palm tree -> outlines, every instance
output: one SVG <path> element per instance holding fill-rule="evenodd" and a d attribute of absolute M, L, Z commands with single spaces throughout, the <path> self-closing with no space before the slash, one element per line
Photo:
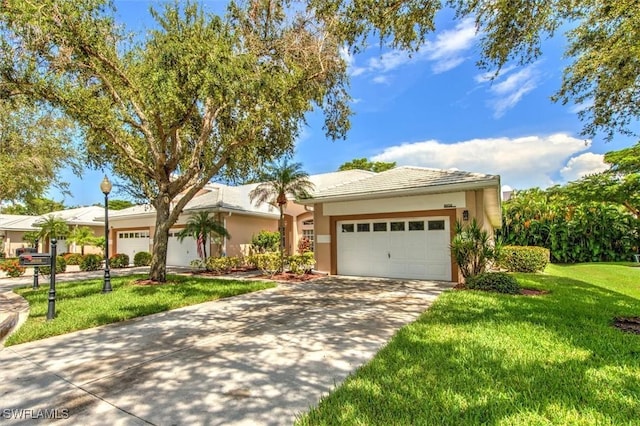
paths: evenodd
<path fill-rule="evenodd" d="M 186 224 L 185 228 L 176 235 L 181 243 L 186 237 L 192 237 L 196 240 L 198 252 L 201 258 L 206 259 L 207 255 L 206 248 L 206 242 L 209 235 L 214 234 L 218 236 L 230 238 L 229 234 L 225 227 L 218 221 L 213 218 L 208 212 L 201 211 L 190 217 Z"/>
<path fill-rule="evenodd" d="M 67 236 L 69 232 L 69 228 L 66 222 L 62 218 L 52 215 L 48 215 L 43 219 L 33 224 L 41 229 L 38 234 L 38 238 L 43 242 L 48 239 L 54 238 L 58 238 L 62 237 Z"/>
<path fill-rule="evenodd" d="M 69 241 L 81 246 L 81 254 L 84 255 L 85 253 L 85 245 L 94 245 L 96 239 L 92 231 L 89 227 L 85 226 L 75 227 L 71 232 L 68 237 L 68 241 Z"/>
<path fill-rule="evenodd" d="M 279 221 L 280 243 L 281 264 L 280 268 L 283 269 L 285 247 L 284 246 L 284 209 L 287 203 L 287 197 L 300 198 L 307 198 L 314 187 L 313 183 L 308 180 L 308 174 L 301 169 L 302 167 L 301 163 L 289 163 L 285 160 L 280 164 L 271 164 L 266 167 L 266 171 L 261 176 L 263 182 L 254 188 L 249 194 L 251 201 L 256 203 L 258 206 L 266 202 L 279 208 L 280 216 Z"/>

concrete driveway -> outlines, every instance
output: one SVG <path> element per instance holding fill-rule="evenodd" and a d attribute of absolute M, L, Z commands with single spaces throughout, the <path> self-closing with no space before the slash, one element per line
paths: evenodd
<path fill-rule="evenodd" d="M 453 283 L 329 277 L 300 284 L 281 284 L 277 288 L 193 306 L 120 323 L 6 348 L 0 350 L 0 418 L 9 424 L 31 423 L 34 416 L 54 414 L 74 424 L 141 424 L 174 425 L 292 424 L 298 415 L 317 403 L 322 395 L 328 393 L 353 370 L 373 357 L 401 326 L 416 319 L 443 290 L 451 288 Z"/>

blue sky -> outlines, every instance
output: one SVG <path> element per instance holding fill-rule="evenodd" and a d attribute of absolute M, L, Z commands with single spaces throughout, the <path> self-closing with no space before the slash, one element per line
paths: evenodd
<path fill-rule="evenodd" d="M 523 66 L 507 66 L 496 80 L 489 81 L 486 74 L 475 66 L 479 50 L 473 22 L 454 20 L 452 14 L 445 11 L 438 16 L 437 29 L 419 51 L 410 56 L 406 53 L 372 46 L 356 56 L 343 52 L 349 63 L 354 114 L 347 139 L 332 142 L 324 137 L 321 114 L 312 113 L 297 143 L 295 158 L 311 174 L 335 171 L 344 162 L 363 156 L 375 161 L 394 161 L 398 164 L 468 171 L 501 175 L 502 186 L 519 189 L 561 184 L 603 169 L 602 154 L 628 146 L 636 141 L 621 137 L 607 144 L 600 136 L 588 141 L 579 134 L 583 124 L 576 115 L 581 106 L 553 103 L 550 98 L 560 86 L 563 68 L 566 63 L 562 58 L 564 40 L 561 34 L 543 44 L 543 57 L 534 64 Z M 104 172 L 87 171 L 81 180 L 66 172 L 74 197 L 64 199 L 65 205 L 85 205 L 104 201 L 98 188 Z M 119 20 L 131 30 L 141 31 L 153 24 L 147 9 L 154 1 L 115 1 Z M 223 11 L 225 1 L 203 1 L 209 9 Z M 61 196 L 54 193 L 53 197 L 59 200 Z"/>

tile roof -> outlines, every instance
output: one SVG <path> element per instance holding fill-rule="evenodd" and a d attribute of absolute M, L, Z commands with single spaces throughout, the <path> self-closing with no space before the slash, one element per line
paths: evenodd
<path fill-rule="evenodd" d="M 403 166 L 379 173 L 350 182 L 345 182 L 316 191 L 313 195 L 313 199 L 338 198 L 348 198 L 362 196 L 374 196 L 378 194 L 387 194 L 416 191 L 431 192 L 443 192 L 452 186 L 461 187 L 465 185 L 476 186 L 486 183 L 486 186 L 498 185 L 499 176 L 459 171 L 443 170 L 417 167 Z"/>
<path fill-rule="evenodd" d="M 38 229 L 32 224 L 40 218 L 40 216 L 13 215 L 4 214 L 0 214 L 0 229 L 7 230 L 34 230 Z"/>

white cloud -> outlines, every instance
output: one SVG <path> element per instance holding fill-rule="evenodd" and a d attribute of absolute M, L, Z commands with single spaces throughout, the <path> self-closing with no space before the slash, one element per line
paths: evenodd
<path fill-rule="evenodd" d="M 462 64 L 467 58 L 465 54 L 473 45 L 476 38 L 475 24 L 472 19 L 464 19 L 452 29 L 440 32 L 433 41 L 428 41 L 416 52 L 410 54 L 405 51 L 397 50 L 386 52 L 378 57 L 370 58 L 365 67 L 358 67 L 355 62 L 355 57 L 349 53 L 346 48 L 341 49 L 341 56 L 348 62 L 351 77 L 369 73 L 375 73 L 379 76 L 393 71 L 398 68 L 415 61 L 427 61 L 432 63 L 432 71 L 436 74 L 450 70 Z"/>
<path fill-rule="evenodd" d="M 403 51 L 394 51 L 383 53 L 380 57 L 371 58 L 368 63 L 368 68 L 375 71 L 388 72 L 397 68 L 405 64 L 411 60 L 411 58 L 409 54 Z"/>
<path fill-rule="evenodd" d="M 604 155 L 588 152 L 572 158 L 567 163 L 559 172 L 565 181 L 572 181 L 577 180 L 587 175 L 601 172 L 609 168 L 604 161 Z"/>
<path fill-rule="evenodd" d="M 491 78 L 495 72 L 488 72 L 477 75 L 474 79 L 482 84 L 489 83 L 488 90 L 490 98 L 486 103 L 493 109 L 495 118 L 500 118 L 510 109 L 519 103 L 526 94 L 534 90 L 538 85 L 540 81 L 541 75 L 537 68 L 538 63 L 534 63 L 512 73 L 515 67 L 506 67 L 493 81 Z"/>
<path fill-rule="evenodd" d="M 435 62 L 432 67 L 433 73 L 440 73 L 454 68 L 461 64 L 466 58 L 461 54 L 472 48 L 476 35 L 476 29 L 473 19 L 467 18 L 456 25 L 454 29 L 444 31 L 438 34 L 435 41 L 427 43 L 424 50 L 428 59 Z"/>
<path fill-rule="evenodd" d="M 576 156 L 576 154 L 587 150 L 590 146 L 590 142 L 572 137 L 563 133 L 546 136 L 532 136 L 516 138 L 501 138 L 475 139 L 448 144 L 434 140 L 398 145 L 387 148 L 381 153 L 371 158 L 375 161 L 395 161 L 399 165 L 410 165 L 443 169 L 454 169 L 500 175 L 502 183 L 518 189 L 533 187 L 547 187 L 557 183 L 564 183 L 572 173 L 584 170 L 596 170 L 596 160 L 584 154 Z M 566 173 L 559 172 L 567 167 Z M 593 168 L 586 167 L 587 162 Z"/>
<path fill-rule="evenodd" d="M 372 81 L 377 84 L 390 84 L 386 75 L 380 75 L 373 78 Z"/>

